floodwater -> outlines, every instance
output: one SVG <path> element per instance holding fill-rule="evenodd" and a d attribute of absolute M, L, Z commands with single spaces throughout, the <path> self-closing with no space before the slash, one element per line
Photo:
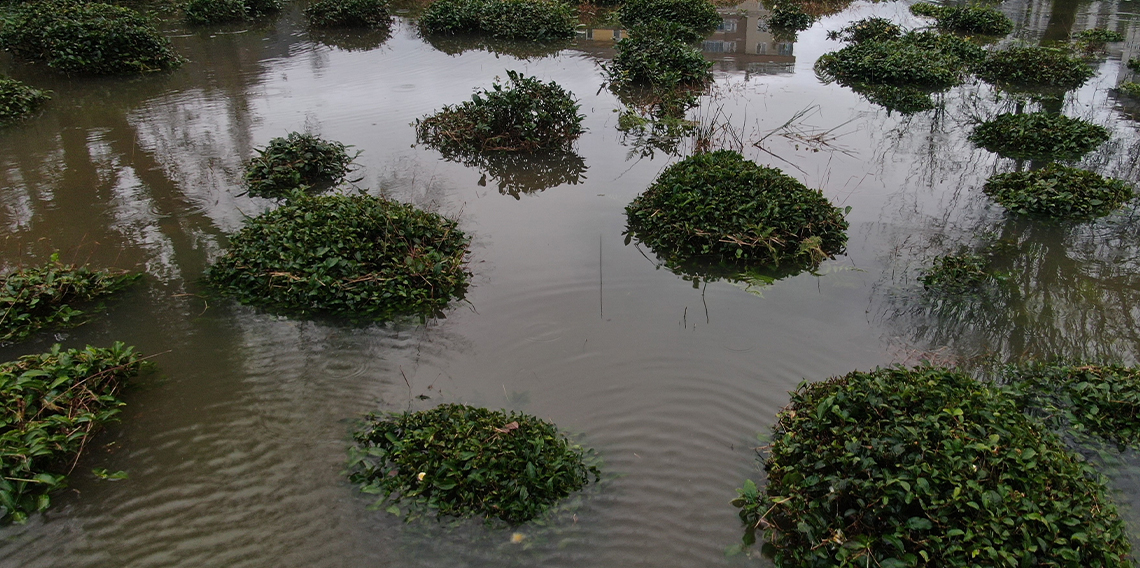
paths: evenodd
<path fill-rule="evenodd" d="M 310 37 L 296 5 L 272 21 L 210 33 L 166 27 L 188 64 L 172 73 L 125 79 L 68 78 L 0 56 L 0 71 L 56 93 L 41 116 L 0 131 L 0 265 L 41 263 L 58 250 L 64 260 L 146 271 L 145 282 L 113 301 L 106 316 L 90 325 L 3 349 L 6 358 L 44 350 L 55 340 L 70 346 L 125 341 L 152 355 L 159 368 L 127 393 L 122 419 L 99 437 L 49 511 L 20 526 L 0 527 L 0 567 L 238 567 L 531 566 L 668 567 L 765 565 L 764 559 L 724 554 L 743 534 L 730 500 L 745 477 L 760 478 L 754 448 L 798 382 L 929 357 L 941 360 L 1062 356 L 1134 363 L 1140 358 L 1140 231 L 1134 202 L 1096 223 L 1056 224 L 1010 220 L 980 192 L 988 175 L 1024 166 L 973 147 L 965 138 L 974 122 L 1014 107 L 980 82 L 950 90 L 943 110 L 906 117 L 886 112 L 839 85 L 821 83 L 811 68 L 818 55 L 840 47 L 825 32 L 871 14 L 918 26 L 903 3 L 857 3 L 783 43 L 758 29 L 759 5 L 726 10 L 725 29 L 704 44 L 717 72 L 714 92 L 694 114 L 720 128 L 719 143 L 796 177 L 850 211 L 849 251 L 816 271 L 763 285 L 674 275 L 646 248 L 624 243 L 624 207 L 676 158 L 656 151 L 649 157 L 616 130 L 618 100 L 603 88 L 599 64 L 612 53 L 613 30 L 593 30 L 567 45 L 515 55 L 449 42 L 425 43 L 405 17 L 398 17 L 391 38 L 359 34 Z M 241 196 L 241 163 L 258 147 L 293 130 L 309 130 L 360 149 L 357 187 L 457 217 L 474 239 L 469 296 L 435 321 L 364 327 L 282 318 L 204 295 L 198 278 L 232 231 L 273 203 Z M 523 525 L 523 543 L 510 543 L 512 530 L 472 524 L 402 523 L 353 490 L 342 474 L 349 434 L 365 412 L 428 408 L 444 401 L 516 409 L 552 420 L 599 453 L 606 476 L 549 526 Z M 558 82 L 581 99 L 587 131 L 571 155 L 538 165 L 515 162 L 468 167 L 414 144 L 413 120 L 489 85 L 509 68 Z M 1034 43 L 1103 25 L 1128 35 L 1098 61 L 1098 76 L 1058 105 L 1064 112 L 1109 127 L 1113 139 L 1080 163 L 1103 174 L 1140 182 L 1136 112 L 1111 94 L 1140 43 L 1140 17 L 1133 1 L 1011 0 L 1000 7 L 1018 23 L 1013 37 Z M 1007 242 L 999 261 L 1017 293 L 950 304 L 924 295 L 914 277 L 928 259 L 995 240 Z M 1133 534 L 1140 534 L 1138 468 L 1124 465 L 1113 476 Z M 123 482 L 97 480 L 92 468 L 128 472 Z"/>

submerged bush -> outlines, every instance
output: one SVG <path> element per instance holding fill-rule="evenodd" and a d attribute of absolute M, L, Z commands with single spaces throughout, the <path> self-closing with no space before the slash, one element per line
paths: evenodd
<path fill-rule="evenodd" d="M 574 11 L 567 5 L 557 0 L 436 0 L 423 12 L 418 22 L 420 31 L 426 35 L 469 33 L 481 33 L 499 39 L 544 40 L 573 38 L 576 23 Z"/>
<path fill-rule="evenodd" d="M 997 36 L 1009 34 L 1014 27 L 1011 19 L 995 8 L 980 5 L 958 6 L 939 6 L 925 2 L 919 2 L 910 6 L 910 11 L 916 15 L 928 17 L 935 19 L 939 29 L 967 34 L 993 35 Z"/>
<path fill-rule="evenodd" d="M 31 114 L 46 101 L 51 98 L 50 91 L 45 91 L 33 88 L 19 81 L 10 78 L 0 77 L 0 124 L 17 120 Z"/>
<path fill-rule="evenodd" d="M 1136 98 L 1140 98 L 1140 83 L 1133 82 L 1132 81 L 1121 83 L 1118 87 L 1119 91 L 1129 96 Z"/>
<path fill-rule="evenodd" d="M 305 10 L 305 14 L 312 26 L 324 28 L 345 27 L 388 28 L 391 24 L 391 19 L 388 0 L 319 0 L 308 6 Z"/>
<path fill-rule="evenodd" d="M 0 364 L 0 500 L 0 521 L 24 522 L 29 514 L 46 509 L 50 504 L 50 494 L 64 488 L 69 464 L 74 464 L 90 438 L 101 425 L 114 418 L 123 404 L 116 396 L 130 378 L 138 373 L 143 359 L 131 348 L 117 343 L 109 349 L 89 347 L 82 350 L 62 350 L 57 344 L 46 354 L 25 356 L 15 361 Z"/>
<path fill-rule="evenodd" d="M 1013 172 L 991 176 L 984 186 L 984 192 L 1012 213 L 1067 219 L 1088 219 L 1106 215 L 1133 197 L 1133 189 L 1121 180 L 1105 178 L 1093 172 L 1051 163 L 1040 169 L 1023 172 Z"/>
<path fill-rule="evenodd" d="M 758 265 L 778 265 L 784 263 L 810 267 L 845 250 L 847 224 L 842 211 L 832 205 L 819 190 L 810 189 L 776 169 L 760 166 L 733 151 L 720 150 L 690 157 L 666 168 L 652 185 L 626 207 L 628 232 L 664 258 L 680 262 L 697 257 L 712 256 L 724 261 Z"/>
<path fill-rule="evenodd" d="M 869 101 L 885 108 L 889 111 L 894 111 L 906 115 L 933 109 L 938 106 L 932 98 L 932 91 L 912 87 L 889 85 L 880 85 L 861 83 L 855 83 L 846 85 L 855 92 L 863 96 Z"/>
<path fill-rule="evenodd" d="M 1077 159 L 1099 146 L 1111 136 L 1106 128 L 1082 120 L 1045 112 L 1019 114 L 1002 114 L 977 126 L 968 139 L 981 147 L 1006 157 L 1020 159 Z"/>
<path fill-rule="evenodd" d="M 669 29 L 672 36 L 686 43 L 693 43 L 703 39 L 716 30 L 723 20 L 712 3 L 707 0 L 625 0 L 619 9 L 619 18 L 622 25 L 631 31 L 631 35 L 650 33 L 655 30 Z"/>
<path fill-rule="evenodd" d="M 768 20 L 769 29 L 784 30 L 802 31 L 811 27 L 815 20 L 812 16 L 804 12 L 800 5 L 795 3 L 781 3 L 774 6 Z"/>
<path fill-rule="evenodd" d="M 587 485 L 591 474 L 597 479 L 598 470 L 585 464 L 586 451 L 566 439 L 552 423 L 522 413 L 499 411 L 454 404 L 445 404 L 431 410 L 369 417 L 366 427 L 354 436 L 358 446 L 350 453 L 350 479 L 366 493 L 382 495 L 381 502 L 393 501 L 391 511 L 399 514 L 398 501 L 410 502 L 413 511 L 463 517 L 479 515 L 518 524 L 539 516 L 558 501 Z"/>
<path fill-rule="evenodd" d="M 1096 73 L 1093 69 L 1079 58 L 1074 56 L 1068 50 L 1040 47 L 1013 47 L 1002 50 L 994 51 L 978 66 L 976 73 L 982 79 L 990 83 L 1024 89 L 1053 89 L 1070 90 L 1081 86 Z"/>
<path fill-rule="evenodd" d="M 767 485 L 763 492 L 748 480 L 734 502 L 748 528 L 744 543 L 751 544 L 756 529 L 763 531 L 777 567 L 881 566 L 895 568 L 926 565 L 963 567 L 983 565 L 1131 567 L 1126 529 L 1108 495 L 1105 480 L 1042 425 L 1023 414 L 1010 392 L 980 383 L 960 372 L 936 367 L 921 367 L 911 370 L 898 368 L 859 372 L 796 388 L 789 406 L 778 414 L 766 463 Z"/>
<path fill-rule="evenodd" d="M 230 237 L 230 249 L 206 271 L 207 280 L 242 303 L 264 306 L 273 311 L 306 315 L 331 314 L 358 320 L 382 320 L 405 314 L 430 315 L 445 307 L 452 298 L 463 295 L 469 277 L 464 263 L 469 240 L 451 220 L 396 202 L 369 196 L 298 196 L 277 209 L 251 219 L 246 227 Z"/>
<path fill-rule="evenodd" d="M 603 70 L 611 87 L 620 89 L 630 86 L 649 86 L 659 91 L 670 91 L 684 87 L 701 87 L 710 80 L 712 63 L 706 60 L 700 50 L 688 44 L 676 36 L 668 33 L 653 33 L 648 30 L 639 28 L 631 31 L 631 36 L 615 43 L 616 54 L 608 65 L 603 65 Z"/>
<path fill-rule="evenodd" d="M 962 293 L 977 290 L 988 283 L 1005 276 L 993 272 L 990 267 L 991 258 L 987 255 L 968 252 L 936 257 L 929 268 L 924 269 L 918 279 L 925 289 L 953 293 Z"/>
<path fill-rule="evenodd" d="M 258 155 L 247 163 L 244 178 L 249 194 L 256 197 L 285 198 L 297 190 L 326 189 L 343 181 L 349 172 L 349 167 L 356 156 L 348 155 L 347 146 L 338 142 L 325 140 L 315 135 L 293 132 L 284 138 L 273 138 L 265 149 L 255 149 Z"/>
<path fill-rule="evenodd" d="M 54 260 L 41 267 L 27 268 L 8 273 L 0 279 L 0 342 L 18 342 L 47 327 L 73 327 L 89 321 L 93 313 L 103 309 L 102 305 L 89 306 L 85 305 L 108 296 L 140 278 L 140 274 L 109 270 L 96 270 L 58 263 Z"/>
<path fill-rule="evenodd" d="M 1022 405 L 1044 420 L 1057 431 L 1076 436 L 1083 441 L 1105 440 L 1121 448 L 1127 447 L 1140 448 L 1140 369 L 1131 367 L 1057 363 L 1036 363 L 1008 369 L 1004 378 L 1016 388 Z"/>
<path fill-rule="evenodd" d="M 826 77 L 831 77 L 844 84 L 857 83 L 893 85 L 906 87 L 947 88 L 960 84 L 972 64 L 984 57 L 984 52 L 976 46 L 958 37 L 925 32 L 909 32 L 893 39 L 866 39 L 820 57 L 815 66 L 817 71 Z M 891 29 L 876 27 L 867 31 L 889 35 Z"/>
<path fill-rule="evenodd" d="M 1133 58 L 1128 61 L 1126 65 L 1130 70 L 1140 72 L 1140 59 Z"/>
<path fill-rule="evenodd" d="M 578 113 L 579 105 L 570 93 L 554 82 L 544 83 L 535 77 L 525 77 L 514 71 L 507 70 L 510 85 L 495 83 L 492 88 L 473 95 L 471 100 L 455 106 L 445 106 L 441 111 L 416 121 L 417 141 L 448 151 L 477 152 L 494 151 L 531 152 L 548 149 L 565 148 L 583 132 L 581 125 L 584 116 Z"/>
<path fill-rule="evenodd" d="M 242 21 L 275 13 L 281 10 L 281 0 L 188 0 L 183 9 L 185 22 L 192 25 L 209 25 Z"/>
<path fill-rule="evenodd" d="M 855 22 L 837 31 L 829 31 L 827 38 L 855 44 L 867 41 L 881 41 L 900 38 L 904 33 L 901 27 L 887 19 L 876 17 L 869 17 Z"/>
<path fill-rule="evenodd" d="M 1102 44 L 1110 42 L 1121 42 L 1125 40 L 1125 36 L 1121 33 L 1103 28 L 1093 28 L 1076 33 L 1073 37 L 1077 40 L 1089 44 Z"/>
<path fill-rule="evenodd" d="M 0 28 L 0 47 L 25 60 L 46 62 L 48 66 L 64 71 L 97 74 L 117 74 L 149 72 L 173 68 L 182 62 L 170 44 L 145 17 L 130 9 L 100 3 L 69 0 L 41 0 L 18 5 L 12 9 L 9 20 Z"/>

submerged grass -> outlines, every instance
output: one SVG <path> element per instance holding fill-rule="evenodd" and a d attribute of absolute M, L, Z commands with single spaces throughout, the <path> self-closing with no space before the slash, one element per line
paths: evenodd
<path fill-rule="evenodd" d="M 92 435 L 104 424 L 114 418 L 123 404 L 117 395 L 129 379 L 138 373 L 143 359 L 131 348 L 116 342 L 110 349 L 93 348 L 63 350 L 57 344 L 48 353 L 26 356 L 14 361 L 0 364 L 0 509 L 0 522 L 24 522 L 29 514 L 45 510 L 50 504 L 50 494 L 65 488 L 67 476 Z"/>
<path fill-rule="evenodd" d="M 539 516 L 560 500 L 587 485 L 592 474 L 597 480 L 598 470 L 584 462 L 588 451 L 571 442 L 551 423 L 527 414 L 491 410 L 456 404 L 446 404 L 430 410 L 369 417 L 366 426 L 354 436 L 357 445 L 350 453 L 350 479 L 361 486 L 362 492 L 381 495 L 381 503 L 390 502 L 389 511 L 400 515 L 399 502 L 408 503 L 411 515 L 433 512 L 439 516 L 498 518 L 510 524 L 518 524 Z"/>
<path fill-rule="evenodd" d="M 51 98 L 51 92 L 33 88 L 19 81 L 4 77 L 0 77 L 0 124 L 12 122 L 26 117 L 35 111 L 45 102 Z"/>
<path fill-rule="evenodd" d="M 444 308 L 452 298 L 462 296 L 468 281 L 465 258 L 469 241 L 454 221 L 393 201 L 365 195 L 299 196 L 278 208 L 250 220 L 246 227 L 230 237 L 230 248 L 206 272 L 207 281 L 246 304 L 263 306 L 273 311 L 303 315 L 330 314 L 358 321 L 386 320 L 403 315 L 429 316 Z"/>
<path fill-rule="evenodd" d="M 626 208 L 629 235 L 643 242 L 668 262 L 678 264 L 704 257 L 740 264 L 759 265 L 790 265 L 814 268 L 823 260 L 843 252 L 847 239 L 844 212 L 831 204 L 820 191 L 811 189 L 776 169 L 760 166 L 733 151 L 719 150 L 693 156 L 667 167 L 653 184 Z"/>
<path fill-rule="evenodd" d="M 50 327 L 72 327 L 86 322 L 104 306 L 90 304 L 120 290 L 140 278 L 141 274 L 109 270 L 97 270 L 58 263 L 53 257 L 52 261 L 42 266 L 13 271 L 0 278 L 0 343 L 22 341 L 42 329 Z"/>
<path fill-rule="evenodd" d="M 1007 274 L 996 272 L 991 268 L 992 258 L 990 254 L 963 251 L 958 253 L 935 257 L 929 268 L 924 269 L 918 279 L 925 289 L 944 293 L 957 294 L 974 292 L 993 282 L 1005 279 Z"/>
<path fill-rule="evenodd" d="M 765 552 L 781 567 L 876 566 L 890 568 L 934 564 L 953 567 L 992 565 L 1129 567 L 1130 546 L 1124 524 L 1109 498 L 1106 480 L 1046 427 L 1022 413 L 1014 391 L 983 384 L 956 370 L 926 366 L 913 369 L 895 368 L 853 373 L 816 383 L 802 383 L 792 394 L 791 404 L 777 415 L 765 464 L 768 481 L 763 492 L 749 479 L 734 501 L 746 526 L 745 545 L 753 544 L 758 529 L 766 536 Z"/>
<path fill-rule="evenodd" d="M 1040 169 L 1023 172 L 1013 172 L 991 176 L 984 186 L 984 192 L 1012 213 L 1060 219 L 1089 219 L 1107 215 L 1133 197 L 1133 188 L 1123 181 L 1103 177 L 1093 172 L 1052 163 Z"/>
<path fill-rule="evenodd" d="M 968 139 L 981 147 L 1006 157 L 1018 159 L 1048 159 L 1075 160 L 1093 150 L 1109 139 L 1109 131 L 1105 128 L 1086 121 L 1048 112 L 1002 114 L 977 126 Z"/>

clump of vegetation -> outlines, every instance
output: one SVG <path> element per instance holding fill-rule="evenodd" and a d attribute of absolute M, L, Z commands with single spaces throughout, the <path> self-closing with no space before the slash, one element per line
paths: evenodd
<path fill-rule="evenodd" d="M 183 9 L 185 22 L 192 25 L 211 25 L 223 23 L 243 21 L 272 14 L 280 11 L 282 6 L 281 0 L 188 0 Z"/>
<path fill-rule="evenodd" d="M 1005 275 L 994 272 L 990 266 L 992 258 L 988 255 L 964 251 L 959 253 L 936 257 L 929 268 L 924 269 L 918 279 L 925 289 L 953 293 L 964 293 L 977 290 L 994 281 L 1004 279 Z"/>
<path fill-rule="evenodd" d="M 974 34 L 998 36 L 1005 35 L 1011 32 L 1013 28 L 1012 20 L 994 7 L 979 5 L 957 6 L 940 6 L 925 2 L 918 2 L 910 6 L 910 11 L 916 15 L 936 19 L 938 29 L 966 34 Z"/>
<path fill-rule="evenodd" d="M 143 359 L 131 348 L 117 343 L 109 349 L 89 347 L 82 350 L 61 350 L 57 344 L 48 353 L 27 356 L 0 365 L 0 457 L 0 522 L 24 522 L 29 514 L 46 509 L 50 504 L 50 494 L 65 487 L 67 464 L 74 462 L 98 428 L 114 418 L 123 403 L 116 397 L 127 381 L 138 373 Z"/>
<path fill-rule="evenodd" d="M 424 11 L 418 22 L 420 31 L 426 35 L 439 35 L 469 33 L 479 33 L 500 39 L 541 40 L 565 39 L 573 36 L 575 28 L 575 14 L 569 5 L 555 0 L 436 0 Z"/>
<path fill-rule="evenodd" d="M 1102 44 L 1112 42 L 1121 42 L 1125 40 L 1125 36 L 1121 33 L 1103 28 L 1093 28 L 1074 34 L 1074 39 L 1089 44 Z"/>
<path fill-rule="evenodd" d="M 463 295 L 468 279 L 465 261 L 469 240 L 452 220 L 392 201 L 365 195 L 298 196 L 276 209 L 254 218 L 242 229 L 230 237 L 230 249 L 207 270 L 207 281 L 244 303 L 263 306 L 275 311 L 305 315 L 330 314 L 357 320 L 383 320 L 402 315 L 430 315 L 442 309 L 452 298 Z"/>
<path fill-rule="evenodd" d="M 961 38 L 933 33 L 911 31 L 893 39 L 866 39 L 822 56 L 816 63 L 816 71 L 844 82 L 935 88 L 947 88 L 961 83 L 970 66 L 984 57 L 983 50 Z M 880 28 L 879 33 L 890 34 L 890 28 Z M 879 31 L 869 27 L 866 33 Z"/>
<path fill-rule="evenodd" d="M 1133 197 L 1133 189 L 1121 180 L 1105 178 L 1093 172 L 1052 163 L 1038 170 L 1000 174 L 989 177 L 982 191 L 1013 213 L 1064 219 L 1087 219 L 1106 215 Z"/>
<path fill-rule="evenodd" d="M 703 39 L 716 30 L 723 20 L 712 3 L 707 0 L 625 0 L 619 10 L 619 18 L 622 25 L 631 31 L 632 36 L 650 34 L 660 31 L 667 31 L 668 35 L 685 43 L 693 43 Z"/>
<path fill-rule="evenodd" d="M 1082 60 L 1064 49 L 1028 46 L 1026 47 L 1013 47 L 991 52 L 985 60 L 978 65 L 976 75 L 985 81 L 1002 86 L 1032 90 L 1045 89 L 1071 90 L 1081 86 L 1095 74 L 1094 70 Z"/>
<path fill-rule="evenodd" d="M 615 46 L 617 53 L 608 65 L 603 65 L 603 69 L 611 88 L 623 89 L 629 86 L 652 87 L 660 97 L 686 87 L 701 87 L 710 80 L 712 63 L 706 60 L 700 51 L 673 34 L 653 32 L 639 28 L 631 31 L 630 37 L 618 41 Z"/>
<path fill-rule="evenodd" d="M 565 184 L 576 185 L 584 180 L 587 167 L 583 158 L 572 150 L 560 149 L 530 153 L 506 152 L 471 152 L 440 149 L 443 158 L 481 171 L 478 186 L 495 186 L 500 194 L 508 195 L 520 200 L 522 194 L 534 193 Z"/>
<path fill-rule="evenodd" d="M 815 20 L 812 16 L 804 12 L 801 6 L 796 3 L 777 3 L 773 8 L 768 20 L 769 29 L 780 30 L 802 31 L 811 27 Z"/>
<path fill-rule="evenodd" d="M 102 305 L 86 306 L 119 290 L 140 278 L 141 274 L 109 270 L 92 270 L 88 268 L 62 264 L 53 255 L 53 260 L 44 266 L 21 269 L 9 273 L 0 279 L 0 342 L 18 342 L 47 327 L 71 327 L 83 324 L 91 318 L 93 313 L 103 309 Z"/>
<path fill-rule="evenodd" d="M 305 10 L 305 14 L 312 26 L 322 28 L 345 28 L 349 27 L 370 28 L 386 28 L 391 26 L 391 18 L 388 0 L 320 0 L 309 5 Z"/>
<path fill-rule="evenodd" d="M 1015 387 L 1022 405 L 1032 414 L 1040 417 L 1056 431 L 1076 436 L 1084 440 L 1106 440 L 1122 449 L 1126 447 L 1140 448 L 1140 369 L 1132 367 L 1058 363 L 1036 363 L 1008 369 L 1004 378 Z"/>
<path fill-rule="evenodd" d="M 539 59 L 554 56 L 571 45 L 569 40 L 534 41 L 518 40 L 504 40 L 481 36 L 459 35 L 432 35 L 423 39 L 434 48 L 449 55 L 460 55 L 469 51 L 484 51 L 499 55 L 507 55 L 518 59 L 527 60 Z"/>
<path fill-rule="evenodd" d="M 44 62 L 49 66 L 62 71 L 96 74 L 116 74 L 139 73 L 170 69 L 179 65 L 182 61 L 170 44 L 145 17 L 130 9 L 101 3 L 72 0 L 40 0 L 14 6 L 0 31 L 0 47 L 23 59 Z"/>
<path fill-rule="evenodd" d="M 0 77 L 0 124 L 17 120 L 25 117 L 33 112 L 45 102 L 51 98 L 50 91 L 39 90 L 13 79 Z"/>
<path fill-rule="evenodd" d="M 447 151 L 472 152 L 499 151 L 522 152 L 566 148 L 584 132 L 581 126 L 584 116 L 578 113 L 579 105 L 570 93 L 553 82 L 545 83 L 534 77 L 525 77 L 514 71 L 507 71 L 510 84 L 505 86 L 497 82 L 489 89 L 473 95 L 471 100 L 455 106 L 447 106 L 437 113 L 416 121 L 417 137 L 419 141 Z"/>
<path fill-rule="evenodd" d="M 431 410 L 369 417 L 366 427 L 354 435 L 357 445 L 350 458 L 350 479 L 366 493 L 382 495 L 381 502 L 393 502 L 389 510 L 399 515 L 398 501 L 410 502 L 413 511 L 464 517 L 480 515 L 514 524 L 522 523 L 542 514 L 558 501 L 587 485 L 591 474 L 598 479 L 598 468 L 586 464 L 587 452 L 571 442 L 551 423 L 530 415 L 446 403 Z"/>
<path fill-rule="evenodd" d="M 881 41 L 901 38 L 904 30 L 898 25 L 885 18 L 869 17 L 855 22 L 837 31 L 828 31 L 828 39 L 843 41 L 847 43 L 857 44 L 866 41 Z"/>
<path fill-rule="evenodd" d="M 1130 69 L 1134 71 L 1140 72 L 1140 59 L 1132 58 L 1127 62 L 1126 66 Z"/>
<path fill-rule="evenodd" d="M 247 163 L 244 178 L 249 194 L 256 197 L 285 198 L 297 191 L 320 190 L 332 187 L 345 179 L 355 156 L 348 153 L 348 147 L 338 142 L 325 140 L 315 135 L 293 132 L 284 138 L 273 138 L 265 149 L 255 149 L 258 155 Z"/>
<path fill-rule="evenodd" d="M 728 149 L 693 156 L 667 167 L 652 185 L 627 206 L 628 232 L 653 249 L 658 255 L 676 262 L 711 256 L 730 263 L 761 265 L 788 264 L 813 267 L 823 260 L 845 251 L 847 224 L 843 211 L 835 207 L 817 190 L 810 189 L 776 169 L 761 166 Z"/>
<path fill-rule="evenodd" d="M 1123 83 L 1118 86 L 1119 91 L 1129 96 L 1136 98 L 1140 98 L 1140 83 L 1128 81 Z"/>
<path fill-rule="evenodd" d="M 1109 139 L 1109 131 L 1105 128 L 1086 121 L 1048 112 L 1002 114 L 977 126 L 968 139 L 981 147 L 1006 157 L 1018 159 L 1077 159 L 1094 149 Z"/>
<path fill-rule="evenodd" d="M 982 384 L 960 372 L 936 367 L 858 372 L 797 388 L 788 407 L 778 414 L 765 467 L 768 480 L 764 492 L 747 480 L 735 502 L 748 529 L 744 543 L 751 544 L 760 528 L 777 566 L 876 566 L 898 568 L 935 562 L 944 566 L 1009 565 L 1130 567 L 1130 548 L 1124 525 L 1108 495 L 1105 480 L 1085 461 L 1068 449 L 1057 436 L 1024 414 L 1009 391 Z"/>
<path fill-rule="evenodd" d="M 907 115 L 932 109 L 938 106 L 932 97 L 932 91 L 913 87 L 889 85 L 878 85 L 862 83 L 856 83 L 847 86 L 855 92 L 863 96 L 869 101 L 885 108 L 889 111 L 894 111 Z"/>

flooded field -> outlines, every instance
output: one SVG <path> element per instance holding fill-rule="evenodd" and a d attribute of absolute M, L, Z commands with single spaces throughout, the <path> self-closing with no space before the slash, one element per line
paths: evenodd
<path fill-rule="evenodd" d="M 1016 106 L 985 83 L 971 81 L 940 96 L 943 107 L 909 116 L 888 112 L 840 85 L 823 83 L 812 69 L 817 57 L 842 46 L 826 33 L 871 14 L 917 28 L 906 2 L 855 3 L 786 42 L 763 30 L 764 8 L 755 2 L 722 9 L 725 25 L 702 45 L 717 79 L 692 116 L 717 132 L 714 142 L 793 176 L 851 212 L 847 252 L 814 272 L 770 282 L 741 283 L 673 273 L 649 249 L 625 241 L 625 207 L 677 156 L 639 146 L 616 129 L 621 102 L 603 86 L 602 70 L 621 31 L 602 27 L 546 50 L 489 50 L 460 42 L 425 42 L 406 15 L 397 16 L 390 39 L 372 34 L 310 35 L 297 5 L 270 21 L 203 32 L 169 23 L 164 31 L 189 62 L 176 71 L 133 78 L 71 78 L 0 54 L 0 72 L 55 93 L 42 115 L 0 130 L 0 264 L 7 268 L 43 262 L 58 250 L 63 261 L 145 271 L 144 282 L 112 301 L 107 315 L 92 324 L 2 349 L 3 360 L 49 348 L 124 341 L 153 356 L 158 369 L 127 392 L 122 419 L 98 437 L 51 508 L 23 525 L 0 526 L 0 567 L 41 567 L 710 566 L 767 565 L 764 559 L 725 553 L 741 539 L 742 526 L 730 502 L 744 478 L 760 479 L 754 447 L 798 383 L 882 365 L 1060 356 L 1136 364 L 1140 359 L 1140 233 L 1135 201 L 1097 222 L 1051 223 L 1011 219 L 981 191 L 989 175 L 1025 167 L 968 142 L 973 125 Z M 440 320 L 364 327 L 274 316 L 204 294 L 201 273 L 246 219 L 274 205 L 242 194 L 242 163 L 272 138 L 305 129 L 360 150 L 357 187 L 456 218 L 473 239 L 472 287 Z M 551 420 L 600 453 L 604 480 L 573 498 L 572 509 L 553 526 L 522 525 L 523 542 L 511 543 L 512 530 L 405 522 L 370 505 L 342 476 L 350 432 L 366 412 L 429 408 L 445 401 L 519 410 Z M 580 98 L 586 129 L 573 154 L 546 162 L 463 165 L 415 143 L 414 120 L 489 86 L 509 69 L 557 82 Z M 1121 63 L 1140 54 L 1140 9 L 1133 1 L 1011 0 L 999 6 L 1017 25 L 1008 41 L 1047 42 L 1099 25 L 1126 34 L 1097 60 L 1097 76 L 1052 108 L 1106 127 L 1112 138 L 1079 163 L 1099 173 L 1140 184 L 1140 109 L 1112 91 L 1130 73 Z M 1017 293 L 949 302 L 924 293 L 916 271 L 932 258 L 993 241 L 1005 242 L 996 261 Z M 1112 476 L 1135 543 L 1140 527 L 1140 467 L 1127 455 Z M 94 468 L 128 472 L 124 481 L 99 480 Z"/>

